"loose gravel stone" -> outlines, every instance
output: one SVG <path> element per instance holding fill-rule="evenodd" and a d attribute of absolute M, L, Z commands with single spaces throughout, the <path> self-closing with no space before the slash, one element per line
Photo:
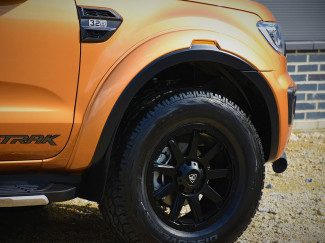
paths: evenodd
<path fill-rule="evenodd" d="M 324 216 L 324 212 L 321 212 L 324 210 L 318 209 L 317 211 L 317 215 L 322 216 Z"/>
<path fill-rule="evenodd" d="M 267 184 L 266 187 L 268 189 L 274 189 L 275 187 L 271 184 Z"/>

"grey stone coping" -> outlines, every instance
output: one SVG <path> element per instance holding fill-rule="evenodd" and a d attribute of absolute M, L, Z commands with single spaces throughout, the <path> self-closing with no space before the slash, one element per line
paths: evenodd
<path fill-rule="evenodd" d="M 287 51 L 294 50 L 325 50 L 325 41 L 288 41 L 284 44 L 286 44 L 286 49 Z"/>

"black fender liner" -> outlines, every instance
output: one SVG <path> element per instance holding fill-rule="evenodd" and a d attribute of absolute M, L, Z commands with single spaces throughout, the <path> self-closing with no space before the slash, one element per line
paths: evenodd
<path fill-rule="evenodd" d="M 271 132 L 270 151 L 269 156 L 266 161 L 275 159 L 277 153 L 279 141 L 279 117 L 276 100 L 271 89 L 260 73 L 256 70 L 248 63 L 235 55 L 222 51 L 211 45 L 195 45 L 190 48 L 173 52 L 159 58 L 154 61 L 137 74 L 135 78 L 130 82 L 116 102 L 105 124 L 90 165 L 83 174 L 82 184 L 78 193 L 78 196 L 95 201 L 100 202 L 103 194 L 107 178 L 113 144 L 116 133 L 123 116 L 129 105 L 132 99 L 143 86 L 153 77 L 160 72 L 168 68 L 181 63 L 195 61 L 208 61 L 226 65 L 239 71 L 251 81 L 263 95 L 268 108 L 269 118 L 270 116 Z"/>

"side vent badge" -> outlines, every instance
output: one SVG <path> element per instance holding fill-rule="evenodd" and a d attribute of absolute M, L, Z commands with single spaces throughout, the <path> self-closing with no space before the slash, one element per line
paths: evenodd
<path fill-rule="evenodd" d="M 112 10 L 106 9 L 86 8 L 82 7 L 78 7 L 78 11 L 80 23 L 81 31 L 81 42 L 86 43 L 98 43 L 103 42 L 109 39 L 114 33 L 121 24 L 123 19 L 117 13 Z"/>

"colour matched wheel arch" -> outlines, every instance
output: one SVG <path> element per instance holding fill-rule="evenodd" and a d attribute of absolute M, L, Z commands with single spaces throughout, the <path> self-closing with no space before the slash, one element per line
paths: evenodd
<path fill-rule="evenodd" d="M 262 94 L 268 109 L 268 113 L 270 118 L 271 130 L 269 140 L 270 147 L 267 161 L 274 159 L 277 153 L 279 141 L 279 117 L 276 100 L 270 87 L 261 75 L 248 63 L 235 55 L 222 51 L 211 45 L 195 45 L 190 48 L 170 53 L 164 56 L 159 58 L 150 64 L 139 73 L 129 84 L 125 89 L 114 106 L 106 122 L 99 140 L 96 149 L 89 167 L 84 173 L 83 180 L 83 186 L 81 187 L 80 196 L 91 200 L 100 201 L 102 196 L 109 166 L 112 147 L 118 127 L 122 119 L 124 114 L 133 98 L 137 93 L 150 79 L 163 70 L 178 64 L 191 61 L 209 61 L 225 65 L 241 72 L 247 79 L 251 81 Z M 97 178 L 96 182 L 91 178 Z"/>

